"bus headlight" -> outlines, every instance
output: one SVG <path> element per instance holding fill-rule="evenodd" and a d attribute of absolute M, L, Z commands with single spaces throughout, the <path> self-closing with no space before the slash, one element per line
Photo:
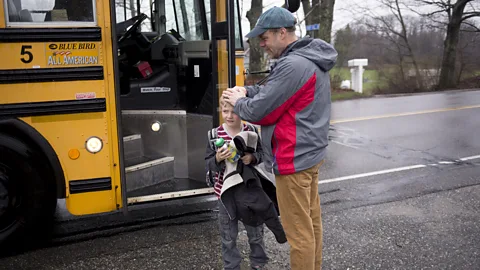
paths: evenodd
<path fill-rule="evenodd" d="M 157 121 L 156 120 L 153 124 L 152 122 L 151 129 L 152 131 L 157 132 L 161 129 L 161 123 Z"/>
<path fill-rule="evenodd" d="M 97 137 L 93 136 L 86 140 L 85 146 L 88 152 L 93 153 L 98 153 L 103 147 L 103 143 L 101 139 Z"/>

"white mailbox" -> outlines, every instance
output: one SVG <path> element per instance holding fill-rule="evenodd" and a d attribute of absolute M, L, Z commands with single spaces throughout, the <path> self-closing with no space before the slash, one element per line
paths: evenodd
<path fill-rule="evenodd" d="M 368 59 L 353 59 L 348 61 L 348 66 L 351 67 L 350 72 L 351 72 L 351 76 L 352 88 L 355 92 L 363 93 L 363 74 L 364 70 L 363 67 L 368 65 Z"/>

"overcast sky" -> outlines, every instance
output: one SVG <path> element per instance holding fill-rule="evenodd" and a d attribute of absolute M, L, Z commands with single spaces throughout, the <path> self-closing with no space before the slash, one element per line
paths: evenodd
<path fill-rule="evenodd" d="M 355 17 L 362 16 L 359 14 L 355 15 L 352 11 L 351 7 L 355 5 L 367 6 L 371 6 L 376 0 L 360 0 L 362 1 L 354 0 L 336 0 L 335 8 L 334 13 L 334 21 L 332 26 L 332 30 L 334 31 L 345 26 L 349 23 L 353 21 Z M 245 35 L 251 27 L 246 17 L 246 13 L 250 8 L 251 0 L 243 0 L 243 7 L 242 24 L 242 28 Z M 279 0 L 263 0 L 264 7 L 264 11 L 274 6 L 282 6 L 285 1 Z M 296 15 L 301 21 L 304 17 L 303 8 L 301 5 Z M 304 24 L 302 26 L 303 34 L 305 34 Z M 242 5 L 242 0 L 240 0 L 240 5 Z"/>
<path fill-rule="evenodd" d="M 337 30 L 344 27 L 349 23 L 351 23 L 360 18 L 365 16 L 365 10 L 366 10 L 377 15 L 385 15 L 390 13 L 389 9 L 379 4 L 379 0 L 336 0 L 334 11 L 334 19 L 332 27 L 333 34 Z M 246 17 L 246 13 L 250 8 L 251 0 L 240 0 L 241 10 L 243 1 L 242 28 L 244 36 L 249 31 L 250 25 Z M 285 0 L 263 0 L 264 11 L 274 6 L 282 6 Z M 304 19 L 303 8 L 301 5 L 297 14 L 299 20 Z M 419 16 L 410 10 L 404 9 L 401 14 L 408 15 Z M 475 5 L 477 10 L 480 10 L 480 0 L 475 0 L 470 3 L 471 5 Z M 425 7 L 421 10 L 416 8 L 417 13 L 420 11 L 425 12 L 431 12 L 433 7 Z M 305 35 L 305 27 L 303 23 L 302 26 L 303 35 Z M 480 17 L 475 20 L 480 24 Z M 410 2 L 414 2 L 414 0 L 404 0 Z M 468 7 L 466 8 L 472 10 Z"/>

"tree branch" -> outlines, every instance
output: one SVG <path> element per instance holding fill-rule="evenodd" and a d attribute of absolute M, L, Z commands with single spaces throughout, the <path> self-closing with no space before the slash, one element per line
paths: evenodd
<path fill-rule="evenodd" d="M 473 24 L 469 22 L 463 22 L 463 24 L 468 26 L 472 27 L 471 31 L 470 29 L 462 29 L 459 31 L 465 32 L 469 32 L 473 33 L 480 32 L 480 28 L 474 24 Z"/>
<path fill-rule="evenodd" d="M 316 7 L 320 6 L 321 2 L 318 3 L 312 6 L 307 14 L 305 14 L 304 18 L 296 24 L 299 25 L 304 21 L 305 21 L 307 17 L 309 17 L 311 13 L 315 10 Z"/>
<path fill-rule="evenodd" d="M 468 3 L 474 1 L 472 0 L 459 0 L 454 4 L 457 5 L 466 5 Z"/>
<path fill-rule="evenodd" d="M 438 1 L 434 1 L 420 0 L 416 0 L 419 2 L 429 6 L 434 5 L 439 7 L 445 10 L 449 9 L 450 8 L 454 8 L 452 7 L 455 6 L 450 3 L 442 0 Z"/>
<path fill-rule="evenodd" d="M 474 17 L 480 17 L 480 12 L 465 12 L 464 14 L 464 18 L 463 16 L 461 20 L 463 23 L 464 21 Z"/>
<path fill-rule="evenodd" d="M 439 7 L 439 9 L 431 12 L 425 13 L 420 11 L 421 9 L 424 5 L 413 5 L 412 7 L 405 5 L 410 11 L 418 15 L 426 17 L 433 19 L 437 15 L 444 13 L 448 16 L 448 19 L 450 19 L 450 12 L 454 5 L 450 5 L 444 2 L 435 2 L 419 0 L 415 0 L 416 2 L 420 2 L 424 4 L 429 6 L 434 5 Z"/>
<path fill-rule="evenodd" d="M 417 11 L 413 10 L 411 10 L 419 15 L 426 16 L 426 17 L 430 17 L 440 13 L 446 12 L 446 10 L 444 9 L 440 9 L 442 10 L 433 11 L 435 12 L 425 13 L 421 13 Z"/>

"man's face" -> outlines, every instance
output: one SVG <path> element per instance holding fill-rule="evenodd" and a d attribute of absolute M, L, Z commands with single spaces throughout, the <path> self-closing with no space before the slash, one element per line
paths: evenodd
<path fill-rule="evenodd" d="M 268 55 L 274 59 L 279 58 L 282 53 L 286 47 L 284 43 L 285 43 L 286 29 L 282 28 L 275 31 L 269 30 L 259 36 L 260 40 L 260 45 L 265 51 Z"/>

